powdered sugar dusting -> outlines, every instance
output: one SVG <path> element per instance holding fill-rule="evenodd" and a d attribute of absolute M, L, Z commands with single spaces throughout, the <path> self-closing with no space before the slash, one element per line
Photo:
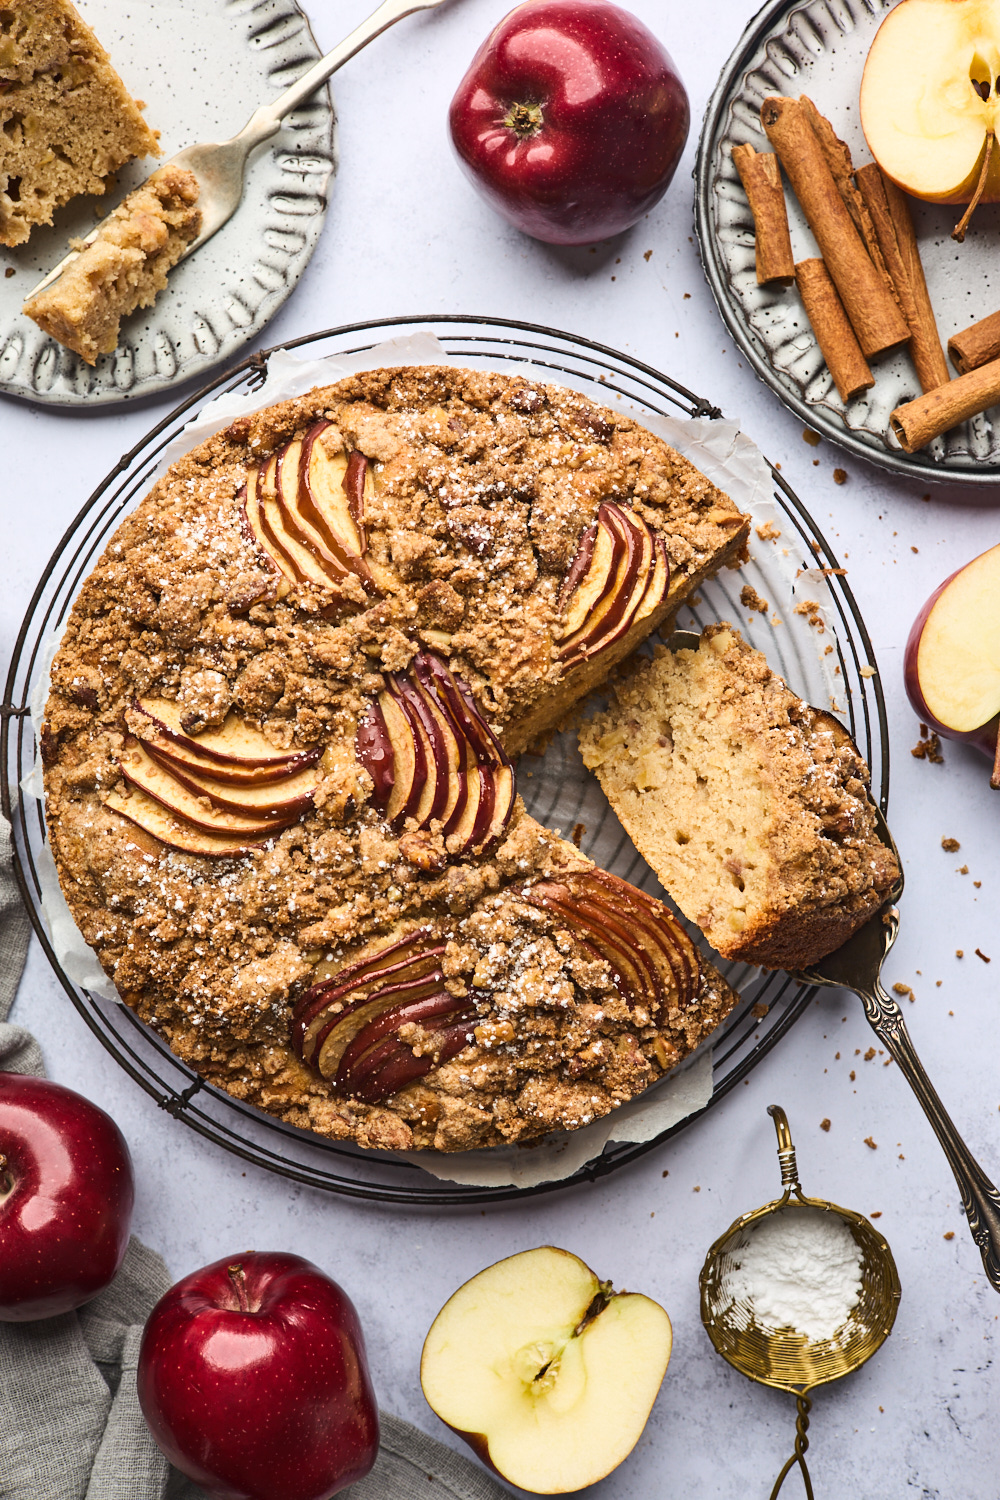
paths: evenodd
<path fill-rule="evenodd" d="M 730 1264 L 721 1280 L 722 1304 L 718 1310 L 744 1329 L 752 1322 L 767 1333 L 790 1329 L 814 1341 L 834 1339 L 860 1301 L 862 1251 L 845 1222 L 836 1214 L 822 1209 L 793 1208 L 767 1216 L 748 1231 L 746 1243 L 729 1255 Z"/>

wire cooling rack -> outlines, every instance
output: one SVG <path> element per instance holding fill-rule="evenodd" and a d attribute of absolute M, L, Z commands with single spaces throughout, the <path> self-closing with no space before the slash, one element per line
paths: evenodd
<path fill-rule="evenodd" d="M 0 798 L 14 829 L 16 875 L 36 933 L 67 994 L 91 1030 L 132 1079 L 173 1117 L 235 1155 L 299 1183 L 355 1198 L 412 1206 L 454 1206 L 492 1203 L 570 1188 L 599 1179 L 633 1162 L 700 1118 L 700 1110 L 646 1143 L 613 1143 L 569 1178 L 528 1187 L 475 1187 L 439 1181 L 408 1160 L 329 1141 L 281 1122 L 205 1083 L 125 1006 L 104 1000 L 72 982 L 53 951 L 41 910 L 38 859 L 46 838 L 41 805 L 20 787 L 35 758 L 35 740 L 27 708 L 45 644 L 64 621 L 80 586 L 94 566 L 112 531 L 145 494 L 163 449 L 207 402 L 226 390 L 252 394 L 263 383 L 272 349 L 253 355 L 188 398 L 118 462 L 78 514 L 57 547 L 34 592 L 17 639 L 5 690 L 0 736 L 4 772 Z M 720 409 L 645 364 L 602 345 L 538 325 L 472 316 L 415 315 L 338 327 L 275 346 L 315 357 L 359 352 L 418 327 L 436 334 L 448 352 L 474 368 L 532 364 L 544 379 L 583 387 L 602 403 L 618 397 L 652 414 L 720 419 Z M 713 1037 L 713 1108 L 770 1052 L 809 1005 L 817 991 L 785 975 L 722 965 L 742 1001 Z M 870 639 L 849 586 L 841 575 L 830 578 L 835 638 L 848 726 L 870 766 L 883 811 L 887 802 L 889 766 L 886 712 L 878 677 L 859 670 L 873 661 Z M 547 772 L 519 785 L 531 811 L 550 827 L 557 813 L 564 827 L 585 804 L 593 817 L 596 782 L 566 801 L 575 750 L 572 736 L 559 736 L 540 764 Z M 837 566 L 836 559 L 802 503 L 773 468 L 774 491 L 785 538 L 803 567 Z M 656 891 L 655 877 L 622 834 L 613 869 L 627 879 Z M 603 803 L 589 827 L 595 839 L 611 812 Z"/>

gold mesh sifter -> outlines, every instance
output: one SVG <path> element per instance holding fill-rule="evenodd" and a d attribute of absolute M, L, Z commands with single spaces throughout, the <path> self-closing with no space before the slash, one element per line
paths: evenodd
<path fill-rule="evenodd" d="M 774 1500 L 794 1465 L 801 1469 L 807 1500 L 815 1500 L 805 1458 L 811 1401 L 808 1394 L 817 1386 L 838 1379 L 860 1368 L 884 1342 L 894 1323 L 901 1290 L 895 1263 L 887 1243 L 866 1217 L 823 1200 L 806 1197 L 799 1184 L 795 1153 L 785 1111 L 774 1104 L 767 1111 L 775 1120 L 783 1195 L 736 1220 L 710 1248 L 700 1275 L 702 1321 L 715 1348 L 732 1366 L 751 1379 L 791 1393 L 797 1397 L 796 1446 L 776 1479 L 770 1500 Z M 816 1341 L 797 1331 L 762 1328 L 754 1322 L 751 1305 L 737 1297 L 735 1303 L 723 1290 L 726 1274 L 738 1263 L 740 1250 L 747 1244 L 751 1228 L 770 1215 L 798 1213 L 803 1209 L 829 1211 L 844 1221 L 862 1251 L 860 1300 L 834 1338 Z"/>

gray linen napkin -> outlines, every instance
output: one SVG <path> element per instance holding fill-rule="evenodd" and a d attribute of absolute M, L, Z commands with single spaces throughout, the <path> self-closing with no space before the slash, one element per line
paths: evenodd
<path fill-rule="evenodd" d="M 135 1373 L 143 1322 L 172 1280 L 162 1259 L 133 1236 L 122 1267 L 111 1286 L 76 1312 L 24 1325 L 0 1323 L 0 1500 L 206 1500 L 204 1492 L 167 1463 L 151 1438 L 138 1405 Z M 512 1500 L 511 1495 L 484 1471 L 402 1420 L 381 1412 L 381 1445 L 376 1465 L 368 1477 L 343 1494 L 355 1500 Z M 30 929 L 11 870 L 9 825 L 0 817 L 0 1070 L 43 1075 L 44 1065 L 38 1044 L 27 1030 L 6 1022 L 25 963 Z"/>

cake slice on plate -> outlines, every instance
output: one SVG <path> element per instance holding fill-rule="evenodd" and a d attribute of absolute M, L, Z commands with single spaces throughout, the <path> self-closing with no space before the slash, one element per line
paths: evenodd
<path fill-rule="evenodd" d="M 869 770 L 840 721 L 800 700 L 734 628 L 722 623 L 706 629 L 697 650 L 657 648 L 654 658 L 641 660 L 614 690 L 614 705 L 582 726 L 580 740 L 585 765 L 595 770 L 616 814 L 677 905 L 724 958 L 775 968 L 799 969 L 841 946 L 885 900 L 899 875 L 895 855 L 881 842 L 869 790 Z"/>
<path fill-rule="evenodd" d="M 132 158 L 160 154 L 157 141 L 99 41 L 68 0 L 19 0 L 0 9 L 0 244 L 13 247 L 26 241 L 35 225 L 52 223 L 54 211 L 80 193 L 102 194 L 109 188 L 111 175 Z"/>

